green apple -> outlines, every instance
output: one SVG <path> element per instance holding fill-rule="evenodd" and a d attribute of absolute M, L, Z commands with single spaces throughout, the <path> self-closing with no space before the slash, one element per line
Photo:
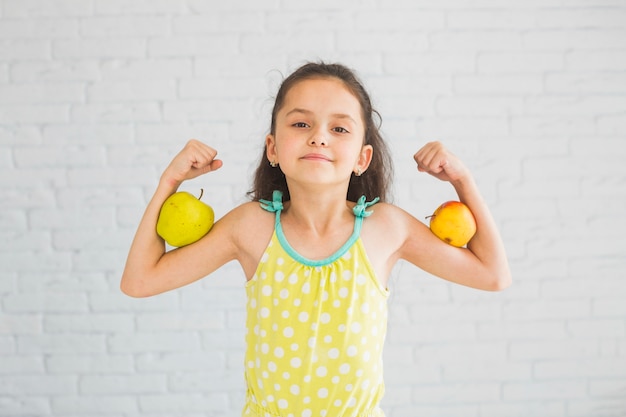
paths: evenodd
<path fill-rule="evenodd" d="M 212 208 L 200 200 L 202 196 L 203 190 L 201 190 L 200 197 L 197 198 L 191 194 L 183 191 L 174 193 L 166 199 L 161 208 L 156 227 L 157 234 L 165 240 L 170 245 L 176 247 L 180 247 L 188 245 L 197 241 L 207 234 L 213 226 L 214 220 L 214 212 Z"/>

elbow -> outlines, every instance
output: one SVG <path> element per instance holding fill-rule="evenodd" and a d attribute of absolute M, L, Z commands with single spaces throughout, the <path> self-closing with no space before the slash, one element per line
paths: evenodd
<path fill-rule="evenodd" d="M 120 289 L 122 293 L 133 298 L 144 298 L 152 295 L 145 290 L 144 286 L 137 283 L 133 283 L 133 281 L 127 278 L 123 277 L 120 284 Z"/>
<path fill-rule="evenodd" d="M 511 286 L 512 284 L 512 276 L 508 273 L 504 273 L 493 277 L 489 282 L 487 290 L 495 292 L 502 291 Z"/>

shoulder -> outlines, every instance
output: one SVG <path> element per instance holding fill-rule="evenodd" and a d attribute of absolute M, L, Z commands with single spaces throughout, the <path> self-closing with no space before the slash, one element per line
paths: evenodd
<path fill-rule="evenodd" d="M 364 231 L 369 238 L 388 246 L 399 258 L 403 257 L 403 253 L 408 243 L 422 242 L 424 238 L 428 238 L 429 231 L 427 226 L 417 218 L 405 210 L 395 205 L 388 203 L 379 203 L 369 208 L 373 212 L 366 220 L 364 224 Z"/>
<path fill-rule="evenodd" d="M 242 204 L 234 208 L 219 220 L 226 225 L 231 227 L 234 232 L 238 232 L 253 231 L 259 228 L 273 228 L 275 215 L 261 208 L 260 203 L 256 201 L 250 201 Z"/>

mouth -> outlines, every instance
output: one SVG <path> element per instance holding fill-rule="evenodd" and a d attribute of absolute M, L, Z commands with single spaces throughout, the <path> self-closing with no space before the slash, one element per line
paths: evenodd
<path fill-rule="evenodd" d="M 321 154 L 315 153 L 311 153 L 303 156 L 301 159 L 311 161 L 319 161 L 330 162 L 331 160 L 328 156 Z"/>

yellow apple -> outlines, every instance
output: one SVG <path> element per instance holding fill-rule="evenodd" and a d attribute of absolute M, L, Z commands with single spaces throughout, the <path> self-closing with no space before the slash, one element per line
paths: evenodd
<path fill-rule="evenodd" d="M 476 222 L 469 208 L 461 202 L 457 201 L 448 201 L 438 207 L 430 218 L 430 228 L 433 233 L 442 240 L 456 247 L 462 247 L 466 245 L 474 235 L 476 231 Z"/>
<path fill-rule="evenodd" d="M 168 197 L 162 205 L 156 227 L 157 234 L 163 238 L 170 245 L 176 247 L 180 247 L 188 245 L 197 241 L 208 233 L 212 227 L 214 222 L 214 212 L 212 208 L 200 200 L 203 190 L 201 190 L 200 197 L 197 198 L 191 194 L 183 191 L 177 192 Z"/>

